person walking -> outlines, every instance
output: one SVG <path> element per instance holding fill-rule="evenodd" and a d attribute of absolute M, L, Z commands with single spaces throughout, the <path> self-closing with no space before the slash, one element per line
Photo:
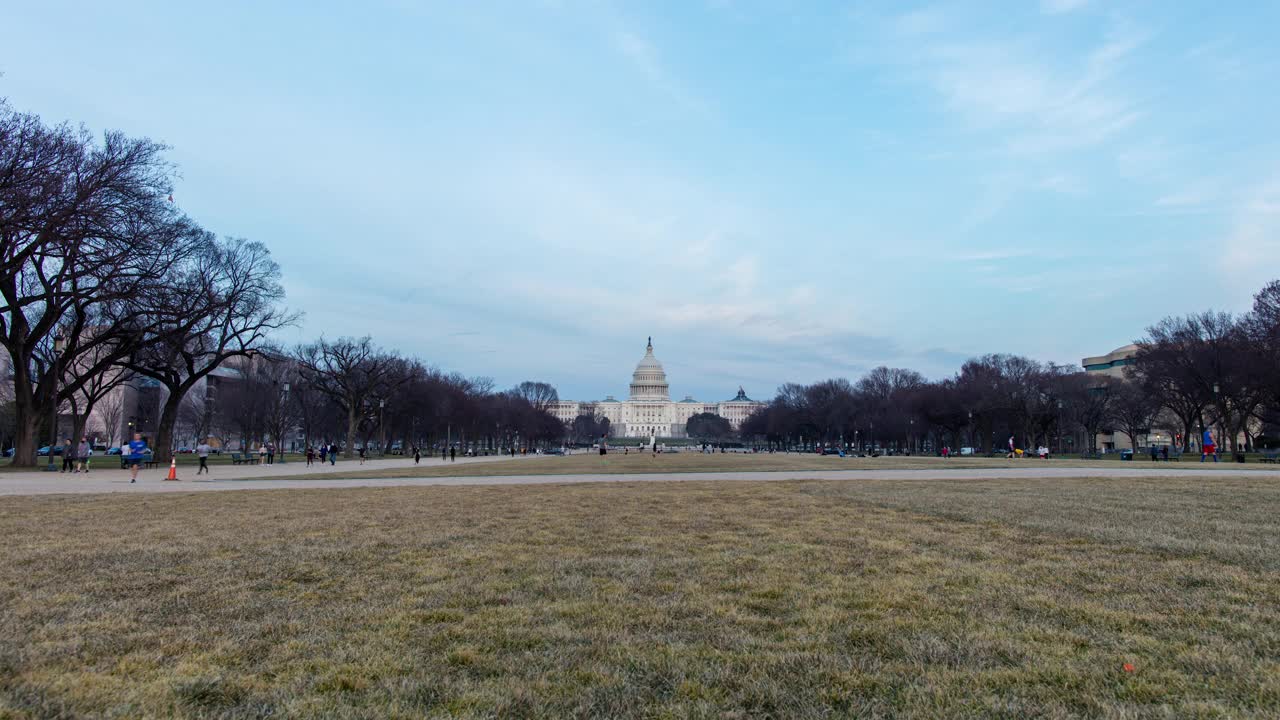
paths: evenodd
<path fill-rule="evenodd" d="M 130 483 L 135 483 L 141 466 L 145 459 L 145 455 L 147 450 L 147 443 L 141 433 L 135 433 L 132 440 L 128 444 L 128 448 L 127 463 L 131 470 L 131 478 Z"/>
<path fill-rule="evenodd" d="M 61 473 L 74 472 L 75 466 L 75 448 L 70 438 L 66 438 L 62 448 L 62 468 Z"/>
<path fill-rule="evenodd" d="M 359 450 L 359 464 L 362 465 L 365 463 L 366 457 L 366 448 L 362 445 Z"/>
<path fill-rule="evenodd" d="M 1158 461 L 1159 455 L 1159 448 L 1154 443 L 1150 447 L 1150 458 L 1152 462 Z"/>
<path fill-rule="evenodd" d="M 449 451 L 450 459 L 451 462 L 456 462 L 456 448 L 451 447 Z"/>
<path fill-rule="evenodd" d="M 315 454 L 314 448 L 308 445 L 305 452 L 306 463 L 306 467 L 311 467 L 313 463 Z"/>
<path fill-rule="evenodd" d="M 1212 455 L 1215 463 L 1219 461 L 1216 445 L 1210 430 L 1207 428 L 1203 431 L 1202 440 L 1202 448 L 1201 463 L 1205 461 L 1207 455 Z"/>
<path fill-rule="evenodd" d="M 1169 445 L 1161 446 L 1161 457 L 1163 461 L 1168 461 L 1169 457 Z"/>
<path fill-rule="evenodd" d="M 418 465 L 421 459 L 420 450 L 421 449 L 414 445 L 413 451 L 414 461 L 415 465 Z"/>
<path fill-rule="evenodd" d="M 338 447 L 336 443 L 330 443 L 328 449 L 329 462 L 332 466 L 336 465 L 336 459 L 338 451 Z"/>
<path fill-rule="evenodd" d="M 77 462 L 76 469 L 72 472 L 83 472 L 87 474 L 89 470 L 89 459 L 92 454 L 92 447 L 86 437 L 82 437 L 76 452 L 76 458 Z"/>
<path fill-rule="evenodd" d="M 197 475 L 210 472 L 207 462 L 212 449 L 210 445 L 206 441 L 202 441 L 196 448 L 199 464 Z"/>
<path fill-rule="evenodd" d="M 267 454 L 267 465 L 274 465 L 274 457 L 276 449 L 274 443 L 270 443 L 266 446 Z"/>

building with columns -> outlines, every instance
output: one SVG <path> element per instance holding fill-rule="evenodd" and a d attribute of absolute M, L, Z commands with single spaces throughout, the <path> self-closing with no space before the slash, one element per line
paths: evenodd
<path fill-rule="evenodd" d="M 750 399 L 741 386 L 734 398 L 720 402 L 699 402 L 688 396 L 679 401 L 672 401 L 664 368 L 655 355 L 650 337 L 644 357 L 639 361 L 633 374 L 628 399 L 620 401 L 611 396 L 599 401 L 557 401 L 546 409 L 567 425 L 580 415 L 591 415 L 608 418 L 613 437 L 645 438 L 652 436 L 671 438 L 684 438 L 686 422 L 695 414 L 712 413 L 725 418 L 735 431 L 752 412 L 766 404 Z"/>

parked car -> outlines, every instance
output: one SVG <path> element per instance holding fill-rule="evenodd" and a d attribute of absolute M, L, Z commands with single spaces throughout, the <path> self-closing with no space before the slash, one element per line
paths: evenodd
<path fill-rule="evenodd" d="M 565 453 L 563 449 L 559 448 L 551 448 L 544 451 L 544 454 L 549 455 L 564 455 Z"/>
<path fill-rule="evenodd" d="M 975 449 L 971 447 L 962 447 L 959 454 L 963 456 L 969 456 L 975 454 Z"/>
<path fill-rule="evenodd" d="M 117 456 L 122 454 L 122 451 L 120 447 L 111 447 L 107 449 L 106 454 L 110 456 L 111 455 L 115 455 Z"/>
<path fill-rule="evenodd" d="M 44 446 L 38 450 L 37 455 L 40 456 L 49 456 L 49 446 Z M 55 446 L 53 450 L 54 456 L 58 456 L 62 455 L 63 451 L 63 446 Z"/>
<path fill-rule="evenodd" d="M 177 453 L 182 454 L 190 454 L 193 452 L 191 448 L 183 446 L 177 449 Z"/>

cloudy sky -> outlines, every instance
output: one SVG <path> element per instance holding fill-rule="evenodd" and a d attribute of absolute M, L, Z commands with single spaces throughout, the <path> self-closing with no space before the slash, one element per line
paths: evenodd
<path fill-rule="evenodd" d="M 749 1 L 543 2 L 42 2 L 5 2 L 0 91 L 18 109 L 164 140 L 182 171 L 175 200 L 196 219 L 219 234 L 266 240 L 283 266 L 291 305 L 307 312 L 303 327 L 284 339 L 363 334 L 446 369 L 493 377 L 503 386 L 528 378 L 549 380 L 571 399 L 621 395 L 650 334 L 676 394 L 708 400 L 732 397 L 738 385 L 767 398 L 779 382 L 855 376 L 878 364 L 913 367 L 939 378 L 970 355 L 1001 350 L 1066 363 L 1128 343 L 1160 316 L 1204 309 L 1244 310 L 1253 291 L 1280 274 L 1280 50 L 1280 3 L 1066 0 L 957 3 Z"/>

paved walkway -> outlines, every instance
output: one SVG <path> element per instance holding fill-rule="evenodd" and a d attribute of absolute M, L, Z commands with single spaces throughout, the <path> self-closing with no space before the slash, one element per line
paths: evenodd
<path fill-rule="evenodd" d="M 119 460 L 114 458 L 94 458 L 95 467 L 89 474 L 67 474 L 40 470 L 0 472 L 0 495 L 112 492 L 122 489 L 136 491 L 143 487 L 152 492 L 176 489 L 237 489 L 248 485 L 247 479 L 262 480 L 268 487 L 281 481 L 270 481 L 271 477 L 298 475 L 309 471 L 304 459 L 268 465 L 241 465 L 219 464 L 212 465 L 209 473 L 196 476 L 197 466 L 178 465 L 178 477 L 183 482 L 160 482 L 167 476 L 168 466 L 139 471 L 138 484 L 129 484 L 130 470 L 118 468 Z M 357 459 L 339 461 L 336 466 L 316 462 L 315 472 L 363 471 L 414 467 L 412 457 L 394 457 L 385 459 L 371 459 L 361 465 Z M 419 467 L 454 466 L 508 461 L 514 459 L 547 458 L 551 456 L 482 456 L 473 458 L 459 457 L 454 461 L 442 461 L 439 457 L 423 458 Z M 223 486 L 224 482 L 238 483 L 228 487 Z"/>
<path fill-rule="evenodd" d="M 1280 482 L 1280 469 L 1242 471 L 1223 465 L 1207 465 L 1202 468 L 1175 470 L 1097 467 L 1045 467 L 973 469 L 861 470 L 762 472 L 724 472 L 528 475 L 470 477 L 391 478 L 377 479 L 355 478 L 276 480 L 261 478 L 263 467 L 253 472 L 258 479 L 233 479 L 220 475 L 215 479 L 189 479 L 179 482 L 163 482 L 164 473 L 154 471 L 146 472 L 136 484 L 129 484 L 126 471 L 108 471 L 101 474 L 75 475 L 16 473 L 0 475 L 0 495 L 77 494 L 117 492 L 140 493 L 278 489 L 463 485 L 564 484 L 608 482 L 629 483 L 674 481 L 767 481 L 809 479 L 831 480 L 1036 479 L 1092 477 L 1116 479 L 1166 477 L 1220 479 L 1228 477 L 1242 477 Z M 385 460 L 367 462 L 364 469 L 404 466 L 406 461 Z M 459 459 L 457 463 L 500 462 L 505 458 L 485 458 Z M 289 472 L 297 472 L 297 465 L 285 465 Z"/>

